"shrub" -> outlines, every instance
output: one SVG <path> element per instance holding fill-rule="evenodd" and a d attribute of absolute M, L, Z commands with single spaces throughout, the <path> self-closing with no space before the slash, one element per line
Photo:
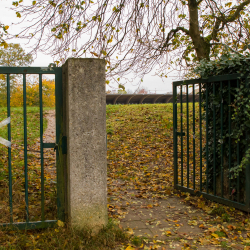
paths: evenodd
<path fill-rule="evenodd" d="M 43 96 L 42 94 L 43 102 L 43 106 L 48 107 L 54 107 L 55 105 L 55 85 L 54 81 L 50 80 L 43 80 L 42 85 L 42 90 Z M 26 102 L 27 106 L 39 106 L 39 83 L 31 84 L 32 83 L 27 83 L 26 90 L 26 97 L 27 95 Z M 16 107 L 23 106 L 23 86 L 21 85 L 16 85 L 11 95 L 11 105 L 12 107 Z"/>

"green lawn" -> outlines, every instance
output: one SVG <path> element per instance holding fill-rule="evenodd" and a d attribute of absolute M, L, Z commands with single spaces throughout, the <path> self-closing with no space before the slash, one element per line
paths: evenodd
<path fill-rule="evenodd" d="M 13 144 L 22 145 L 23 143 L 24 127 L 23 122 L 23 108 L 19 107 L 14 107 L 12 108 L 11 109 L 11 134 L 12 142 Z M 33 145 L 35 143 L 35 139 L 39 137 L 40 135 L 39 129 L 40 125 L 40 121 L 39 116 L 40 118 L 40 112 L 38 107 L 27 107 L 27 138 L 29 145 Z M 8 139 L 8 130 L 7 126 L 0 128 L 0 137 L 2 137 L 6 139 Z M 1 121 L 7 118 L 7 108 L 4 108 L 0 107 L 0 121 Z M 47 125 L 47 121 L 45 118 L 43 121 L 44 130 L 46 129 Z M 45 110 L 49 110 L 52 108 L 44 108 L 45 113 L 47 111 Z"/>

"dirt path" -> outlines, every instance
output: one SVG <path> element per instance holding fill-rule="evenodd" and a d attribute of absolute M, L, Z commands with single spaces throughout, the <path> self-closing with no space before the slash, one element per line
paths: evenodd
<path fill-rule="evenodd" d="M 48 122 L 46 130 L 44 131 L 43 138 L 43 142 L 46 143 L 55 143 L 56 139 L 55 120 L 55 110 L 44 111 L 44 115 L 43 119 L 47 119 Z M 52 149 L 44 148 L 43 153 L 44 151 L 44 169 L 45 173 L 49 175 L 52 179 L 56 180 L 56 164 L 55 166 L 56 160 L 56 154 L 54 150 L 55 149 Z M 38 138 L 35 144 L 29 147 L 28 148 L 28 152 L 32 153 L 40 162 L 40 138 Z"/>
<path fill-rule="evenodd" d="M 48 122 L 47 127 L 45 131 L 43 136 L 44 140 L 44 142 L 49 143 L 54 143 L 56 140 L 56 136 L 55 131 L 56 133 L 55 124 L 55 110 L 50 110 L 45 112 L 45 118 L 46 118 Z"/>

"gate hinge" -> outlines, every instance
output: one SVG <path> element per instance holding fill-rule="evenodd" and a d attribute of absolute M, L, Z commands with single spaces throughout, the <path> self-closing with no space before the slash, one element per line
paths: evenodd
<path fill-rule="evenodd" d="M 62 154 L 67 154 L 67 138 L 68 137 L 64 136 L 62 138 Z"/>
<path fill-rule="evenodd" d="M 185 136 L 185 132 L 176 132 L 176 135 L 179 136 Z"/>

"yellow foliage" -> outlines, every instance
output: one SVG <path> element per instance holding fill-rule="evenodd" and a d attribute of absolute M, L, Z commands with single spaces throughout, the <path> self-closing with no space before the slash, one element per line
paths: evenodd
<path fill-rule="evenodd" d="M 54 107 L 55 105 L 55 84 L 53 80 L 43 80 L 42 83 L 42 92 L 43 106 L 46 107 Z M 26 102 L 27 106 L 39 106 L 39 83 L 31 84 L 32 83 L 27 83 L 26 88 Z M 18 107 L 23 106 L 23 86 L 21 85 L 17 85 L 14 89 L 11 95 L 11 106 L 14 107 Z"/>

